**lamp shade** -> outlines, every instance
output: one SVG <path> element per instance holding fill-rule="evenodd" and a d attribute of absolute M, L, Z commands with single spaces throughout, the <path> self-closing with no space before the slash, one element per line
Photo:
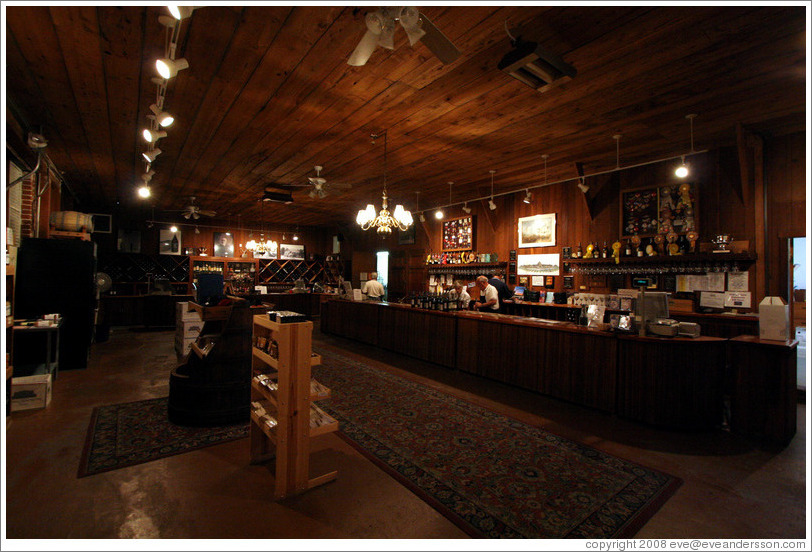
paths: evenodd
<path fill-rule="evenodd" d="M 156 104 L 152 104 L 149 108 L 153 113 L 159 125 L 164 128 L 168 127 L 174 123 L 174 117 L 168 113 L 161 110 Z"/>
<path fill-rule="evenodd" d="M 161 150 L 158 148 L 154 148 L 153 150 L 144 152 L 142 154 L 146 161 L 150 163 L 154 162 L 155 158 L 157 158 L 157 156 L 161 154 Z"/>
<path fill-rule="evenodd" d="M 167 133 L 164 131 L 156 131 L 149 129 L 144 129 L 142 134 L 145 140 L 151 143 L 155 142 L 159 139 L 167 136 Z"/>

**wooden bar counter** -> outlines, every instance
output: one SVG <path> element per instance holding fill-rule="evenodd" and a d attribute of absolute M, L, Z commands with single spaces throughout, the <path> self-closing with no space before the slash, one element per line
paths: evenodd
<path fill-rule="evenodd" d="M 713 337 L 687 338 L 665 338 L 619 335 L 562 321 L 469 311 L 443 312 L 412 308 L 408 305 L 340 300 L 332 300 L 322 304 L 321 331 L 356 340 L 444 366 L 535 391 L 543 394 L 657 426 L 696 429 L 714 428 L 722 423 L 723 381 L 727 340 Z"/>

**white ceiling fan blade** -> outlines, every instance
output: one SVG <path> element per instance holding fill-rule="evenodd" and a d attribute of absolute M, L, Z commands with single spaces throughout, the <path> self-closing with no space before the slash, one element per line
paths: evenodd
<path fill-rule="evenodd" d="M 191 215 L 195 220 L 199 219 L 200 215 L 199 216 L 198 212 L 195 212 L 191 213 Z"/>
<path fill-rule="evenodd" d="M 352 185 L 348 183 L 331 183 L 328 185 L 332 188 L 337 189 L 348 189 L 352 188 Z"/>
<path fill-rule="evenodd" d="M 379 35 L 369 30 L 368 29 L 348 59 L 347 63 L 352 66 L 362 66 L 366 64 L 374 51 L 377 45 Z"/>
<path fill-rule="evenodd" d="M 184 218 L 188 220 L 192 214 L 191 212 L 185 212 L 183 215 Z"/>
<path fill-rule="evenodd" d="M 311 199 L 315 199 L 315 198 L 317 194 L 315 189 L 309 192 L 308 195 Z"/>
<path fill-rule="evenodd" d="M 198 213 L 203 215 L 206 216 L 212 216 L 210 217 L 216 216 L 216 211 L 204 210 L 198 210 Z"/>
<path fill-rule="evenodd" d="M 326 183 L 326 179 L 319 177 L 308 177 L 308 181 L 313 185 L 322 185 Z"/>
<path fill-rule="evenodd" d="M 447 37 L 421 12 L 420 16 L 423 21 L 422 26 L 426 34 L 421 41 L 443 64 L 449 64 L 456 60 L 461 54 L 461 53 Z"/>
<path fill-rule="evenodd" d="M 377 44 L 382 47 L 390 50 L 394 50 L 394 25 L 391 24 L 384 27 L 378 39 Z"/>

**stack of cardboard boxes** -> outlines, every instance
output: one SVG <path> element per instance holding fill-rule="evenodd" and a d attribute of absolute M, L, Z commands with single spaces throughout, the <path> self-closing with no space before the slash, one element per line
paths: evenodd
<path fill-rule="evenodd" d="M 190 352 L 192 344 L 198 337 L 203 327 L 203 322 L 198 312 L 189 309 L 187 302 L 176 302 L 176 325 L 175 348 L 176 352 L 179 357 L 184 357 Z"/>

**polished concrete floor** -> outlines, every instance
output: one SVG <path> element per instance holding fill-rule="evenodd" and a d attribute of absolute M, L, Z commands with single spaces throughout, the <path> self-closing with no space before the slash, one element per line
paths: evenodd
<path fill-rule="evenodd" d="M 88 370 L 61 372 L 54 385 L 52 402 L 47 409 L 14 413 L 6 437 L 6 537 L 12 539 L 170 538 L 391 539 L 466 539 L 462 531 L 333 434 L 314 439 L 314 470 L 338 469 L 339 479 L 299 496 L 274 503 L 271 497 L 268 468 L 249 464 L 248 440 L 236 441 L 80 479 L 76 476 L 91 413 L 95 406 L 167 396 L 169 371 L 178 363 L 173 350 L 173 332 L 139 332 L 115 328 L 107 342 L 94 345 Z M 316 345 L 333 347 L 387 370 L 440 389 L 620 457 L 678 476 L 684 480 L 682 487 L 636 535 L 642 538 L 805 538 L 806 527 L 807 446 L 805 405 L 798 406 L 798 435 L 781 451 L 767 451 L 726 432 L 687 433 L 656 430 L 617 418 L 319 333 L 316 327 L 313 340 Z"/>

